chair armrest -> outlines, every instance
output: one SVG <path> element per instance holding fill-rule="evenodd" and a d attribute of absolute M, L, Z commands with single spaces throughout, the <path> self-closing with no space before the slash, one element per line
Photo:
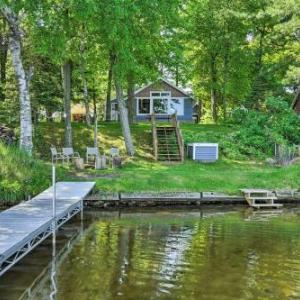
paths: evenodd
<path fill-rule="evenodd" d="M 80 156 L 79 152 L 74 152 L 73 154 L 73 158 L 74 157 L 80 158 Z"/>

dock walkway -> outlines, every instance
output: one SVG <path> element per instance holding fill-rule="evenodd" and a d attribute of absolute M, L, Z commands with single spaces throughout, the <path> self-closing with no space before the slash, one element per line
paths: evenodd
<path fill-rule="evenodd" d="M 22 203 L 0 213 L 0 276 L 2 275 L 22 258 L 49 236 L 52 232 L 54 221 L 56 222 L 56 230 L 63 224 L 83 209 L 83 200 L 91 191 L 94 188 L 95 182 L 58 182 L 56 185 L 56 220 L 53 217 L 52 205 L 53 191 L 52 186 L 31 200 Z"/>

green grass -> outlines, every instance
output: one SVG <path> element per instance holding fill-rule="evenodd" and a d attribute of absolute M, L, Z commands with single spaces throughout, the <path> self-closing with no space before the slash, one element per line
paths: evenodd
<path fill-rule="evenodd" d="M 126 158 L 124 167 L 120 169 L 94 170 L 86 170 L 87 180 L 96 180 L 98 189 L 107 191 L 208 191 L 225 192 L 231 194 L 237 194 L 241 188 L 300 188 L 300 164 L 287 167 L 273 167 L 266 165 L 261 161 L 246 160 L 240 161 L 229 160 L 222 155 L 218 162 L 210 164 L 200 164 L 187 159 L 184 163 L 169 165 L 153 161 L 151 142 L 151 127 L 149 123 L 142 123 L 131 127 L 137 154 L 134 158 Z M 50 146 L 52 144 L 60 148 L 63 144 L 64 123 L 40 123 L 34 130 L 34 157 L 29 156 L 15 147 L 7 147 L 0 144 L 0 202 L 11 202 L 11 203 L 26 199 L 39 193 L 51 185 Z M 200 141 L 219 142 L 221 146 L 221 151 L 226 152 L 224 140 L 235 129 L 227 126 L 209 125 L 180 124 L 185 141 Z M 122 155 L 126 155 L 120 125 L 116 123 L 99 123 L 99 145 L 102 153 L 108 153 L 112 146 L 120 148 Z M 85 152 L 85 146 L 93 146 L 93 128 L 83 124 L 73 123 L 73 139 L 74 147 L 84 158 Z M 74 179 L 74 170 L 71 166 L 58 167 L 58 180 L 65 180 Z"/>
<path fill-rule="evenodd" d="M 107 173 L 112 173 L 117 177 L 97 179 L 97 185 L 100 190 L 115 191 L 213 191 L 224 192 L 232 194 L 237 194 L 241 188 L 299 188 L 300 184 L 300 169 L 298 165 L 282 168 L 269 167 L 259 163 L 249 162 L 237 162 L 224 160 L 211 164 L 202 164 L 189 161 L 179 165 L 165 165 L 137 160 L 130 163 L 122 169 L 113 171 L 107 171 Z"/>
<path fill-rule="evenodd" d="M 13 202 L 27 199 L 30 195 L 34 195 L 49 186 L 51 181 L 50 175 L 50 167 L 43 162 L 32 158 L 15 147 L 7 147 L 1 144 L 0 145 L 0 198 L 1 202 Z"/>
<path fill-rule="evenodd" d="M 216 163 L 210 164 L 202 164 L 187 160 L 182 164 L 168 165 L 154 162 L 151 152 L 151 127 L 149 123 L 142 123 L 131 127 L 138 156 L 132 159 L 126 159 L 125 166 L 121 169 L 98 171 L 88 171 L 90 176 L 101 177 L 96 179 L 99 190 L 114 191 L 215 191 L 235 194 L 242 188 L 300 188 L 300 165 L 295 165 L 287 167 L 273 167 L 266 165 L 262 162 L 249 160 L 239 161 L 229 160 L 223 157 Z M 222 147 L 222 141 L 235 129 L 221 125 L 208 125 L 180 124 L 185 141 L 205 141 L 220 142 Z M 42 158 L 49 159 L 49 145 L 53 144 L 57 146 L 63 145 L 63 124 L 41 123 L 36 130 L 35 140 L 36 150 Z M 101 123 L 99 127 L 99 143 L 101 152 L 107 153 L 112 146 L 119 147 L 125 155 L 123 139 L 121 133 L 120 125 L 116 123 Z M 86 146 L 93 144 L 93 129 L 83 124 L 73 124 L 74 148 L 84 156 Z"/>
<path fill-rule="evenodd" d="M 50 163 L 46 163 L 43 161 L 30 156 L 26 153 L 13 146 L 6 146 L 0 143 L 0 204 L 5 203 L 12 204 L 29 198 L 39 193 L 51 185 L 51 168 Z M 57 179 L 63 179 L 65 175 L 65 168 L 59 167 L 57 170 Z"/>

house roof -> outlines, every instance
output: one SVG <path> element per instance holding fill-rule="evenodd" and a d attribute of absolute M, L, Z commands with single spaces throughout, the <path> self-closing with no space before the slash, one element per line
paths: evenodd
<path fill-rule="evenodd" d="M 175 85 L 163 78 L 161 78 L 158 80 L 156 81 L 162 81 L 171 87 L 177 90 L 188 97 L 190 97 L 190 96 L 187 92 Z M 136 90 L 134 94 L 136 94 L 142 91 L 150 86 L 154 83 L 156 82 L 150 82 L 148 85 L 144 86 L 137 90 Z"/>
<path fill-rule="evenodd" d="M 297 91 L 294 99 L 292 104 L 292 108 L 294 109 L 298 102 L 299 100 L 300 102 L 300 86 Z"/>
<path fill-rule="evenodd" d="M 181 93 L 185 95 L 185 96 L 194 99 L 187 92 L 177 86 L 173 84 L 167 80 L 163 78 L 161 78 L 156 81 L 152 82 L 151 82 L 148 84 L 136 90 L 135 89 L 134 95 L 135 95 L 141 92 L 149 87 L 153 84 L 157 82 L 161 81 L 168 85 L 172 88 L 175 89 Z M 114 101 L 117 99 L 115 98 L 110 101 Z M 123 98 L 126 99 L 127 99 L 127 96 Z"/>

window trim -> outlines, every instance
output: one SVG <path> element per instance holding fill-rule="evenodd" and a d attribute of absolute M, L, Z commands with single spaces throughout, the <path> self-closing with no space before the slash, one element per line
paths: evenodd
<path fill-rule="evenodd" d="M 154 112 L 154 101 L 157 100 L 167 100 L 166 107 L 166 112 L 164 113 L 157 113 L 155 114 L 162 115 L 169 115 L 169 104 L 170 98 L 168 97 L 169 98 L 165 97 L 166 98 L 160 97 L 153 97 L 152 100 L 152 112 Z"/>
<path fill-rule="evenodd" d="M 166 97 L 171 97 L 171 91 L 150 91 L 150 98 L 159 98 L 163 97 L 168 98 Z M 161 95 L 163 93 L 169 94 L 165 96 L 163 96 Z M 159 95 L 154 95 L 156 96 L 151 95 L 154 93 L 158 93 Z"/>
<path fill-rule="evenodd" d="M 169 115 L 169 104 L 171 96 L 171 91 L 161 90 L 163 91 L 150 91 L 151 105 L 151 115 L 154 111 L 154 100 L 159 99 L 166 99 L 167 101 L 167 108 L 165 113 L 157 113 L 155 114 L 162 115 Z M 164 94 L 169 94 L 165 96 L 163 96 L 161 95 Z M 152 96 L 154 95 L 152 94 L 160 94 L 158 95 Z"/>
<path fill-rule="evenodd" d="M 185 112 L 185 106 L 184 108 L 185 100 L 188 98 L 184 97 L 173 97 L 171 96 L 171 92 L 167 91 L 150 91 L 150 97 L 135 97 L 136 101 L 136 115 L 139 116 L 148 116 L 152 114 L 153 114 L 153 104 L 154 104 L 153 100 L 158 99 L 167 99 L 167 112 L 165 113 L 160 113 L 157 115 L 170 115 L 171 104 L 171 100 L 173 99 L 177 99 L 181 101 L 182 105 L 182 114 L 178 114 L 178 116 L 184 116 Z M 139 101 L 142 99 L 146 99 L 150 100 L 150 112 L 148 113 L 140 113 L 139 110 Z M 170 95 L 168 96 L 152 96 L 152 93 L 167 93 Z"/>
<path fill-rule="evenodd" d="M 152 107 L 151 101 L 152 103 L 151 98 L 147 97 L 139 97 L 137 98 L 136 99 L 136 111 L 138 116 L 146 116 L 151 114 L 151 105 Z M 140 113 L 139 108 L 139 101 L 143 99 L 145 99 L 149 100 L 150 107 L 149 112 L 150 113 Z"/>

